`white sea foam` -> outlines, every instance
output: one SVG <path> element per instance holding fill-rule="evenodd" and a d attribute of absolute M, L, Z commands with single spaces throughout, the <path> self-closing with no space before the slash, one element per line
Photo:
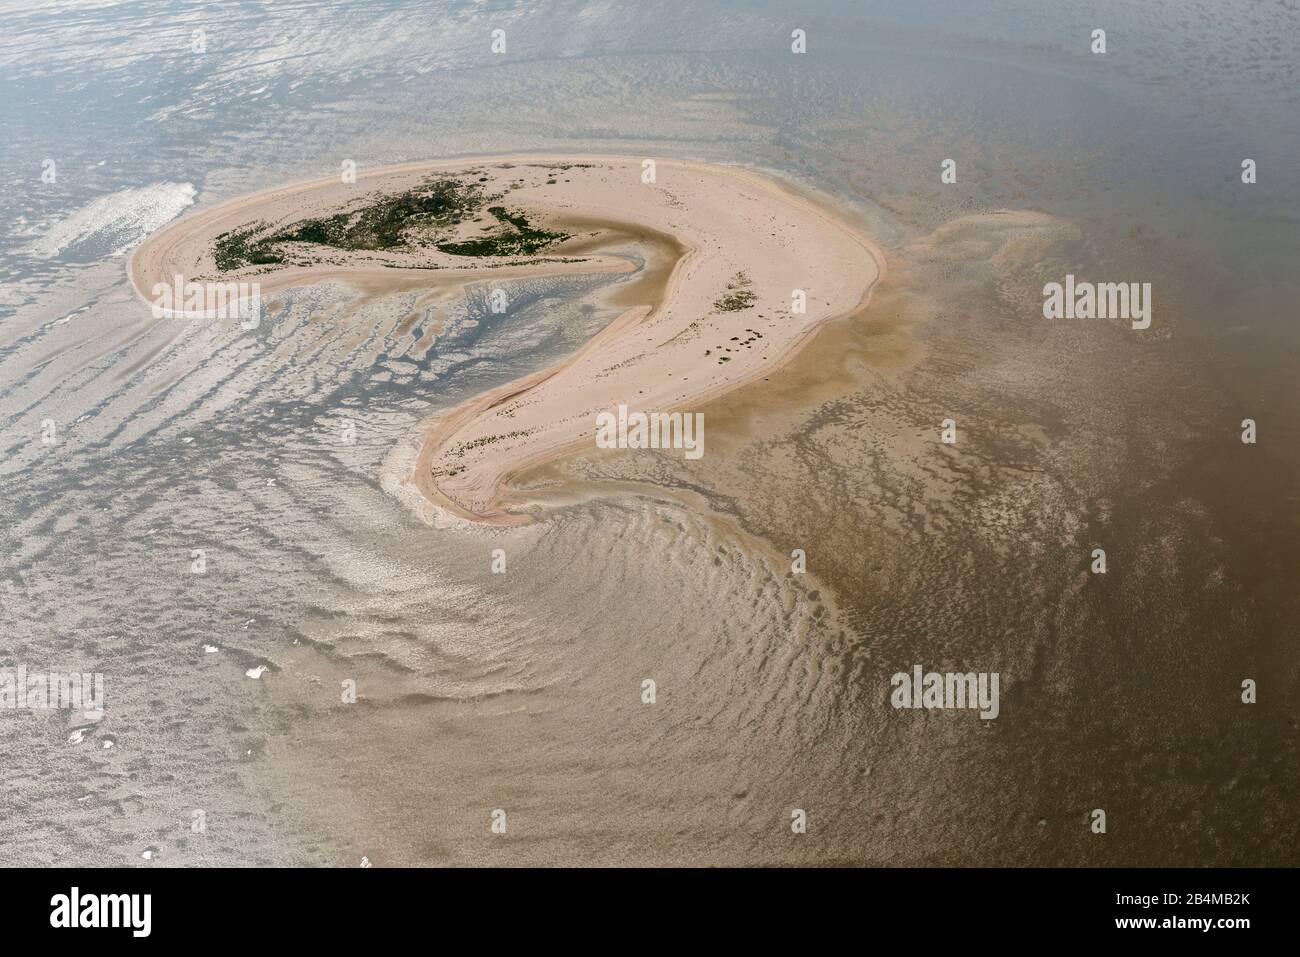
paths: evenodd
<path fill-rule="evenodd" d="M 124 189 L 96 199 L 55 223 L 41 236 L 29 244 L 28 251 L 39 257 L 52 258 L 88 242 L 108 247 L 108 255 L 120 255 L 194 203 L 197 192 L 192 183 L 163 182 L 144 187 Z"/>

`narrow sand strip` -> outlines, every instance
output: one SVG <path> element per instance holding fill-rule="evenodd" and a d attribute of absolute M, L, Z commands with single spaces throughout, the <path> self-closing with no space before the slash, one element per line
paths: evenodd
<path fill-rule="evenodd" d="M 143 243 L 130 262 L 131 277 L 140 295 L 177 275 L 203 280 L 258 279 L 264 292 L 331 278 L 376 283 L 439 286 L 447 283 L 572 272 L 627 271 L 624 258 L 579 254 L 581 236 L 536 256 L 505 261 L 429 252 L 345 252 L 331 249 L 290 266 L 217 275 L 211 251 L 216 235 L 254 222 L 287 223 L 344 209 L 363 195 L 408 190 L 433 174 L 471 171 L 486 189 L 507 191 L 506 205 L 525 211 L 533 222 L 563 229 L 565 222 L 601 221 L 668 235 L 685 251 L 670 274 L 661 301 L 634 305 L 568 359 L 448 410 L 429 423 L 412 479 L 431 503 L 469 520 L 512 525 L 530 520 L 527 514 L 505 511 L 500 502 L 510 476 L 572 449 L 595 446 L 595 415 L 623 404 L 638 412 L 694 411 L 720 395 L 779 369 L 826 322 L 862 309 L 884 268 L 884 257 L 869 239 L 813 202 L 768 178 L 735 168 L 659 160 L 654 183 L 645 183 L 639 157 L 505 157 L 380 169 L 347 186 L 331 179 L 254 195 L 183 219 Z M 796 289 L 806 291 L 806 312 L 791 308 Z"/>

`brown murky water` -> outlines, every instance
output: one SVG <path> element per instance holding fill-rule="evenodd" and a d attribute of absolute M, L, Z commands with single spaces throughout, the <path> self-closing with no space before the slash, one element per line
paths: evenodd
<path fill-rule="evenodd" d="M 1231 37 L 1215 31 L 1223 5 L 1068 10 L 1017 2 L 988 17 L 964 4 L 810 4 L 808 56 L 792 59 L 786 9 L 648 3 L 563 17 L 547 4 L 509 26 L 537 47 L 520 62 L 482 64 L 483 11 L 445 8 L 234 12 L 235 36 L 279 36 L 277 57 L 228 45 L 220 64 L 154 60 L 175 24 L 145 4 L 122 36 L 105 8 L 73 36 L 24 14 L 0 41 L 0 70 L 42 108 L 14 113 L 0 159 L 15 184 L 32 179 L 34 142 L 61 157 L 57 188 L 7 191 L 4 312 L 0 319 L 0 663 L 104 672 L 108 707 L 97 722 L 61 712 L 0 712 L 7 787 L 0 814 L 5 863 L 83 863 L 218 864 L 804 864 L 1296 864 L 1298 485 L 1296 174 L 1282 158 L 1295 153 L 1293 11 L 1240 8 Z M 201 204 L 333 171 L 345 157 L 375 164 L 470 153 L 598 149 L 745 163 L 815 189 L 886 247 L 890 268 L 866 313 L 826 329 L 789 368 L 706 408 L 707 455 L 582 455 L 527 475 L 525 494 L 549 503 L 544 522 L 493 530 L 428 525 L 396 485 L 430 414 L 562 357 L 666 276 L 668 249 L 636 276 L 511 282 L 509 317 L 492 316 L 481 287 L 367 297 L 334 284 L 292 293 L 258 330 L 153 321 L 127 288 L 120 251 L 196 197 Z M 1120 322 L 1043 320 L 1041 288 L 1066 276 L 1153 283 L 1155 320 L 1145 333 Z M 916 666 L 1001 674 L 1000 715 L 892 709 L 889 676 Z M 1116 55 L 1103 62 L 1073 50 L 1098 15 L 1110 24 Z M 106 88 L 140 93 L 109 102 L 56 77 L 73 61 Z M 321 79 L 303 55 L 325 49 L 339 68 Z M 1238 183 L 1240 158 L 1260 159 L 1260 183 Z M 938 183 L 942 158 L 957 158 L 958 184 Z M 790 833 L 793 809 L 808 812 L 808 834 Z M 1243 679 L 1258 681 L 1258 704 L 1241 703 Z M 1242 419 L 1257 421 L 1259 442 L 1240 442 Z M 1091 573 L 1092 549 L 1106 549 L 1107 573 Z M 1107 811 L 1107 834 L 1088 828 L 1095 808 Z M 206 574 L 191 573 L 193 549 L 206 550 Z M 957 444 L 938 441 L 951 417 Z"/>

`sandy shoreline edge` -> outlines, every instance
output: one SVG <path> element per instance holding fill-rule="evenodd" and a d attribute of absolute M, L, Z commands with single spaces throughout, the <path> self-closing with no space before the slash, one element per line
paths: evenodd
<path fill-rule="evenodd" d="M 255 222 L 290 222 L 345 208 L 362 196 L 406 190 L 435 174 L 471 171 L 484 177 L 488 189 L 505 189 L 509 204 L 549 221 L 600 220 L 670 235 L 682 251 L 657 301 L 633 304 L 568 358 L 442 412 L 427 424 L 410 481 L 432 505 L 456 517 L 479 523 L 510 525 L 532 521 L 529 512 L 509 511 L 501 502 L 512 476 L 577 449 L 594 446 L 595 414 L 624 405 L 641 412 L 691 411 L 785 366 L 824 324 L 863 310 L 886 266 L 883 254 L 871 239 L 817 201 L 780 181 L 742 168 L 673 160 L 654 160 L 654 182 L 644 182 L 644 158 L 625 156 L 521 154 L 406 164 L 360 172 L 354 185 L 327 178 L 268 190 L 187 215 L 147 239 L 132 255 L 127 268 L 135 290 L 146 302 L 155 283 L 171 283 L 176 276 L 213 281 L 256 278 L 264 293 L 327 280 L 420 288 L 528 276 L 629 271 L 625 258 L 586 254 L 566 258 L 562 243 L 554 252 L 510 261 L 427 257 L 417 265 L 410 257 L 365 254 L 264 271 L 248 270 L 217 276 L 210 251 L 217 234 Z M 796 290 L 803 290 L 806 307 L 799 311 Z"/>

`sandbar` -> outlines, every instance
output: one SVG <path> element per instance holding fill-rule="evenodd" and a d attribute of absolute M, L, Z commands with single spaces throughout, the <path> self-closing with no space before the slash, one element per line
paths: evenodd
<path fill-rule="evenodd" d="M 885 267 L 884 256 L 870 239 L 821 203 L 769 176 L 737 167 L 658 159 L 649 182 L 644 158 L 603 156 L 506 156 L 404 165 L 368 171 L 349 184 L 333 179 L 298 184 L 249 196 L 186 216 L 145 241 L 130 259 L 129 273 L 137 291 L 146 301 L 155 283 L 185 279 L 220 282 L 256 279 L 264 293 L 335 278 L 358 286 L 407 288 L 565 273 L 627 272 L 635 267 L 626 258 L 601 251 L 600 225 L 623 236 L 652 235 L 671 243 L 676 258 L 655 282 L 630 286 L 640 298 L 568 358 L 444 411 L 427 424 L 410 482 L 439 510 L 472 522 L 510 525 L 532 521 L 532 514 L 503 504 L 511 477 L 571 450 L 594 447 L 597 415 L 624 405 L 638 412 L 688 412 L 780 368 L 826 323 L 864 309 Z M 452 256 L 427 243 L 382 250 L 342 250 L 295 243 L 285 263 L 218 271 L 212 251 L 218 236 L 256 224 L 286 224 L 357 208 L 370 196 L 397 194 L 443 174 L 470 180 L 537 225 L 566 232 L 573 238 L 527 256 Z M 471 223 L 457 225 L 462 237 Z"/>

